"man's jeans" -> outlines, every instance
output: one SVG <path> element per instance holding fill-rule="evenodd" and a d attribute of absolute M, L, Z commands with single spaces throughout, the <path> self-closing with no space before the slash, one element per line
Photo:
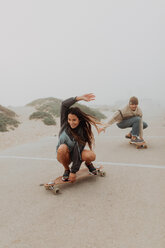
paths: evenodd
<path fill-rule="evenodd" d="M 117 126 L 122 129 L 123 129 L 127 128 L 132 127 L 131 133 L 133 137 L 134 136 L 138 137 L 139 135 L 140 129 L 140 125 L 141 117 L 137 116 L 134 117 L 132 117 L 128 119 L 124 120 L 119 123 L 117 123 Z M 147 123 L 143 122 L 143 129 L 147 128 L 148 127 Z"/>

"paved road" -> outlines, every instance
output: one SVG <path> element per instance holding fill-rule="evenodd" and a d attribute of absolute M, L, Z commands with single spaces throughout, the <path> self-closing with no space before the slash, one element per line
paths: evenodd
<path fill-rule="evenodd" d="M 116 132 L 109 140 L 109 133 L 99 136 L 96 140 L 96 145 L 97 161 L 102 161 L 106 162 L 104 166 L 107 175 L 105 178 L 97 177 L 92 177 L 87 180 L 65 187 L 62 194 L 55 196 L 38 185 L 41 183 L 46 182 L 51 178 L 62 174 L 62 168 L 55 160 L 55 148 L 57 141 L 57 137 L 52 137 L 42 138 L 40 141 L 11 148 L 0 153 L 0 200 L 1 204 L 0 211 L 0 247 L 5 248 L 33 248 L 37 247 L 44 248 L 62 248 L 66 246 L 70 248 L 75 248 L 79 247 L 84 248 L 102 247 L 109 248 L 165 248 L 165 242 L 165 172 L 164 147 L 165 139 L 159 139 L 159 143 L 156 147 L 155 137 L 149 136 L 148 140 L 150 144 L 148 150 L 137 150 L 125 140 Z M 147 165 L 155 165 L 152 167 L 147 167 Z M 16 156 L 14 159 L 10 156 Z M 132 163 L 132 167 L 128 166 Z"/>

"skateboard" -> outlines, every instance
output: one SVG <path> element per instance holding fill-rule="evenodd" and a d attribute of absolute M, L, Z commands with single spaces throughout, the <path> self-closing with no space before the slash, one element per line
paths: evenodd
<path fill-rule="evenodd" d="M 145 141 L 140 143 L 131 143 L 131 140 L 129 143 L 132 145 L 136 145 L 136 149 L 147 149 L 147 145 Z"/>
<path fill-rule="evenodd" d="M 72 182 L 68 180 L 69 181 L 64 181 L 62 180 L 62 176 L 59 177 L 58 177 L 54 180 L 52 180 L 48 183 L 44 184 L 40 184 L 40 186 L 44 186 L 46 190 L 50 190 L 51 191 L 55 194 L 59 194 L 61 191 L 60 186 L 66 184 L 64 185 L 69 184 Z M 79 170 L 76 174 L 76 181 L 78 181 L 84 178 L 90 177 L 97 176 L 105 177 L 106 173 L 102 170 L 103 168 L 103 166 L 98 166 L 100 167 L 96 167 L 97 172 L 96 175 L 91 175 L 89 172 L 88 168 L 83 168 Z"/>

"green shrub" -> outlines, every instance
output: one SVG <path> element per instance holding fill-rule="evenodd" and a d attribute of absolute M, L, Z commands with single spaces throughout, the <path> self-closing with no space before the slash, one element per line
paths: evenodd
<path fill-rule="evenodd" d="M 40 111 L 35 111 L 37 112 L 32 113 L 29 118 L 30 120 L 35 119 L 40 119 L 45 123 L 43 124 L 50 125 L 56 125 L 56 123 L 52 115 L 48 113 Z"/>
<path fill-rule="evenodd" d="M 56 121 L 52 118 L 45 117 L 43 120 L 43 121 L 45 124 L 46 125 L 56 125 Z"/>
<path fill-rule="evenodd" d="M 18 127 L 19 122 L 13 118 L 7 116 L 6 114 L 0 113 L 0 132 L 4 132 L 8 131 L 9 127 L 11 129 L 13 129 L 13 127 Z"/>
<path fill-rule="evenodd" d="M 60 115 L 60 105 L 62 104 L 57 105 L 59 104 L 54 103 L 50 102 L 52 103 L 46 103 L 37 108 L 38 112 L 39 111 L 47 112 L 53 115 L 54 116 L 59 117 Z"/>
<path fill-rule="evenodd" d="M 84 105 L 77 103 L 72 106 L 77 106 L 78 107 L 84 112 L 87 114 L 94 116 L 95 118 L 99 120 L 107 118 L 106 117 L 106 116 L 98 110 L 96 109 L 90 108 Z"/>
<path fill-rule="evenodd" d="M 39 111 L 35 111 L 37 112 L 32 113 L 29 118 L 30 120 L 33 119 L 42 119 L 46 117 L 50 117 L 50 114 L 48 113 L 43 112 Z"/>

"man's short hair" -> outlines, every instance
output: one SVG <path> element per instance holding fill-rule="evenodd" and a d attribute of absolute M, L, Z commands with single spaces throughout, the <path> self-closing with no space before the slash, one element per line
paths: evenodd
<path fill-rule="evenodd" d="M 133 104 L 138 105 L 138 98 L 134 96 L 130 98 L 129 103 L 129 104 Z"/>

